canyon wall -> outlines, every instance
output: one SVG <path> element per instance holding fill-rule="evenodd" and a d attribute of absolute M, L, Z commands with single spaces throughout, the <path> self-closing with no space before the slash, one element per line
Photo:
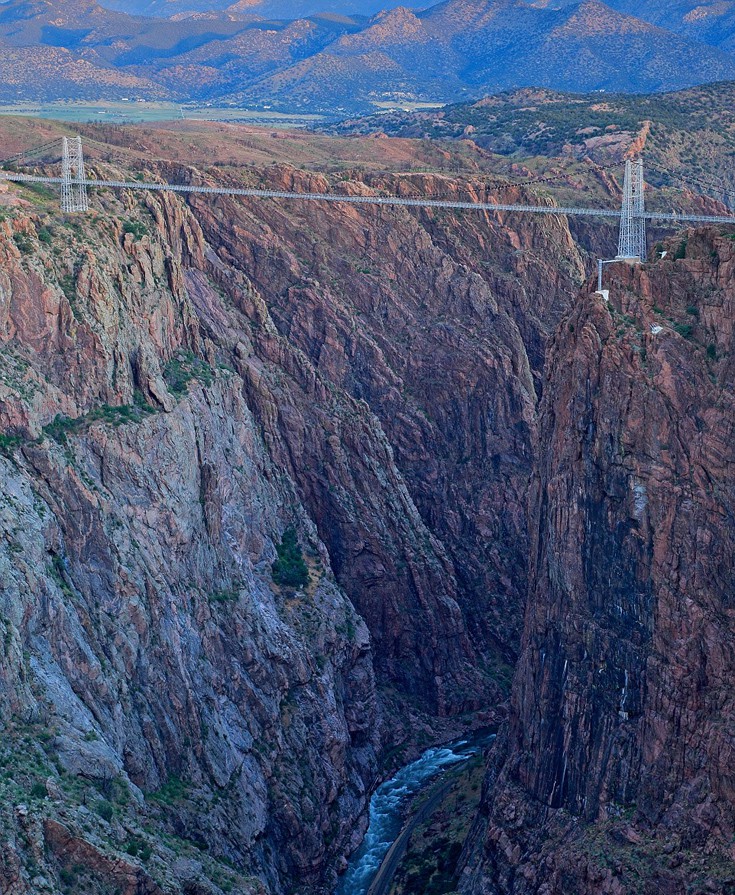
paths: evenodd
<path fill-rule="evenodd" d="M 664 241 L 646 265 L 609 267 L 609 300 L 586 291 L 558 328 L 550 351 L 539 420 L 539 463 L 530 506 L 530 584 L 521 657 L 513 686 L 511 716 L 491 761 L 479 817 L 466 850 L 462 893 L 483 893 L 670 893 L 731 891 L 735 870 L 735 789 L 733 785 L 735 618 L 732 605 L 735 495 L 735 409 L 732 390 L 735 311 L 735 244 L 732 233 L 701 229 Z"/>
<path fill-rule="evenodd" d="M 192 201 L 206 235 L 218 244 L 221 259 L 246 273 L 265 299 L 278 330 L 336 387 L 369 406 L 381 425 L 423 524 L 441 546 L 441 563 L 386 555 L 373 533 L 355 530 L 337 495 L 315 479 L 313 461 L 300 474 L 309 477 L 310 505 L 318 504 L 317 521 L 341 583 L 369 625 L 384 678 L 394 679 L 399 667 L 419 673 L 414 657 L 436 652 L 435 631 L 419 630 L 399 643 L 394 629 L 420 623 L 422 595 L 443 590 L 458 604 L 470 642 L 469 663 L 491 671 L 481 684 L 459 681 L 452 694 L 437 694 L 439 711 L 474 708 L 501 698 L 517 656 L 526 580 L 527 554 L 526 493 L 534 461 L 535 410 L 547 337 L 568 307 L 584 274 L 582 260 L 563 219 L 350 206 L 224 202 L 219 210 L 196 198 Z M 443 199 L 489 198 L 483 185 L 434 175 L 361 175 L 338 186 L 351 194 L 377 189 L 404 196 L 428 195 Z M 267 188 L 322 191 L 330 187 L 325 177 L 292 170 L 267 169 Z M 418 592 L 412 616 L 387 615 L 386 601 L 402 607 L 406 591 Z M 423 699 L 435 689 L 431 678 L 416 680 L 412 689 Z M 509 187 L 503 201 L 523 201 L 523 192 Z M 430 583 L 424 577 L 432 565 L 444 571 Z M 232 223 L 224 231 L 217 222 L 223 215 Z M 423 624 L 438 615 L 432 608 Z M 359 564 L 348 557 L 360 553 Z"/>
<path fill-rule="evenodd" d="M 57 891 L 52 881 L 144 892 L 183 885 L 186 891 L 284 890 L 290 879 L 316 884 L 329 858 L 347 848 L 376 771 L 380 735 L 369 632 L 334 580 L 327 552 L 285 471 L 277 466 L 246 398 L 245 377 L 256 378 L 247 324 L 240 318 L 233 343 L 216 344 L 201 333 L 202 290 L 187 291 L 188 263 L 204 256 L 198 227 L 175 202 L 161 201 L 156 222 L 134 224 L 134 208 L 59 224 L 20 212 L 0 225 L 3 468 L 2 619 L 4 630 L 0 711 L 3 727 L 3 892 Z M 270 569 L 281 532 L 289 525 L 297 527 L 312 580 L 300 593 L 273 585 Z M 254 326 L 273 330 L 258 296 L 251 296 Z M 263 396 L 273 372 L 258 371 Z"/>
<path fill-rule="evenodd" d="M 0 683 L 1 888 L 12 895 L 49 891 L 235 893 L 331 892 L 339 860 L 361 839 L 368 793 L 397 746 L 412 752 L 463 724 L 497 718 L 517 652 L 526 579 L 526 498 L 533 463 L 535 411 L 544 345 L 581 277 L 581 261 L 563 221 L 518 222 L 479 218 L 457 240 L 457 219 L 365 209 L 242 203 L 96 193 L 91 215 L 62 219 L 42 190 L 6 193 L 0 229 L 0 463 L 4 472 L 0 519 L 0 608 L 3 637 Z M 277 585 L 271 569 L 286 528 L 297 533 L 311 581 L 302 589 Z M 263 174 L 274 183 L 300 183 L 314 175 L 274 167 Z M 441 177 L 430 188 L 456 195 L 461 185 Z M 397 178 L 391 189 L 415 191 L 416 181 Z M 338 188 L 366 190 L 356 178 Z"/>

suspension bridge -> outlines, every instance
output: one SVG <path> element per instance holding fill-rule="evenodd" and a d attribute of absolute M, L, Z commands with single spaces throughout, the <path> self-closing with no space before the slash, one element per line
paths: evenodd
<path fill-rule="evenodd" d="M 85 167 L 82 140 L 78 137 L 72 139 L 64 137 L 62 141 L 62 164 L 60 177 L 0 170 L 0 181 L 60 186 L 62 212 L 67 213 L 83 213 L 89 211 L 88 188 L 179 193 L 186 194 L 344 203 L 349 204 L 496 212 L 521 213 L 618 219 L 620 227 L 617 261 L 644 261 L 646 257 L 646 222 L 654 222 L 660 226 L 679 227 L 684 224 L 735 224 L 735 215 L 700 215 L 645 210 L 644 160 L 626 161 L 622 204 L 620 208 L 599 208 L 547 205 L 507 204 L 485 201 L 460 201 L 435 199 L 427 197 L 408 198 L 386 195 L 352 195 L 340 193 L 307 192 L 152 182 L 113 180 L 87 177 Z M 17 161 L 59 143 L 55 141 L 5 160 L 3 164 Z M 601 285 L 602 264 L 600 260 L 598 267 Z"/>

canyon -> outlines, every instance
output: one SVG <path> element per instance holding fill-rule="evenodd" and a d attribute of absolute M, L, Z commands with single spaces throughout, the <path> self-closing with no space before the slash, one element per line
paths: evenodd
<path fill-rule="evenodd" d="M 52 195 L 19 186 L 2 195 L 2 462 L 3 776 L 3 889 L 13 893 L 56 891 L 290 892 L 331 891 L 342 856 L 360 843 L 370 788 L 399 757 L 501 716 L 519 643 L 526 570 L 526 491 L 532 464 L 535 403 L 545 342 L 583 275 L 582 261 L 563 221 L 505 223 L 478 217 L 459 242 L 456 217 L 329 206 L 314 212 L 274 204 L 94 195 L 92 214 L 63 220 Z M 297 532 L 311 580 L 302 590 L 277 585 L 270 571 L 287 528 Z M 349 188 L 432 189 L 456 195 L 466 184 L 440 176 L 374 174 L 349 180 Z M 277 165 L 258 172 L 267 182 L 295 187 L 328 185 L 325 175 Z M 179 166 L 178 177 L 208 178 L 212 174 Z M 150 161 L 150 175 L 170 173 L 170 163 Z M 548 288 L 543 303 L 532 294 L 543 281 Z"/>
<path fill-rule="evenodd" d="M 0 193 L 0 607 L 3 641 L 0 665 L 0 888 L 11 895 L 41 892 L 329 895 L 365 830 L 368 799 L 381 779 L 428 747 L 475 727 L 498 726 L 478 813 L 461 858 L 460 890 L 467 895 L 643 891 L 725 891 L 732 874 L 731 724 L 732 456 L 732 356 L 735 243 L 726 227 L 663 238 L 645 265 L 611 267 L 608 301 L 590 287 L 591 248 L 615 240 L 611 226 L 571 233 L 566 219 L 204 197 L 94 192 L 90 215 L 61 217 L 53 193 L 16 185 Z M 164 129 L 84 129 L 99 144 L 88 160 L 90 172 L 272 187 L 526 201 L 533 189 L 485 177 L 481 169 L 448 175 L 429 165 L 424 140 L 257 135 L 235 127 L 181 125 Z M 294 537 L 309 578 L 297 587 L 275 573 Z M 365 151 L 374 162 L 333 169 L 335 155 Z M 9 150 L 29 132 L 3 123 Z M 302 168 L 267 158 L 300 151 Z M 54 137 L 55 125 L 34 122 L 34 136 Z M 615 180 L 604 176 L 596 187 L 616 194 Z"/>

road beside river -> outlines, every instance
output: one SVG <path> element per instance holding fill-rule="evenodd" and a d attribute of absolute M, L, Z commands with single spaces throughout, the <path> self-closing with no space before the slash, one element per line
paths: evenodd
<path fill-rule="evenodd" d="M 378 788 L 371 799 L 369 826 L 362 844 L 352 857 L 347 870 L 340 881 L 335 895 L 387 895 L 394 874 L 403 857 L 412 832 L 416 826 L 426 820 L 441 802 L 454 780 L 437 785 L 436 792 L 431 792 L 427 800 L 419 804 L 413 817 L 405 816 L 410 804 L 416 804 L 416 797 L 453 766 L 467 761 L 492 742 L 495 735 L 485 731 L 440 747 L 429 749 L 417 760 L 399 770 L 393 777 Z"/>

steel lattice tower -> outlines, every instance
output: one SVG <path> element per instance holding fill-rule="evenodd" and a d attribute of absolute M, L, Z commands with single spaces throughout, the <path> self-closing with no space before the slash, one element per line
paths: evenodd
<path fill-rule="evenodd" d="M 646 237 L 644 211 L 645 213 L 643 160 L 639 158 L 636 162 L 626 161 L 618 252 L 617 258 L 645 261 L 646 257 Z"/>
<path fill-rule="evenodd" d="M 63 141 L 62 163 L 61 208 L 64 213 L 85 212 L 89 209 L 87 191 L 85 180 L 85 171 L 81 136 L 71 140 L 65 137 Z"/>

